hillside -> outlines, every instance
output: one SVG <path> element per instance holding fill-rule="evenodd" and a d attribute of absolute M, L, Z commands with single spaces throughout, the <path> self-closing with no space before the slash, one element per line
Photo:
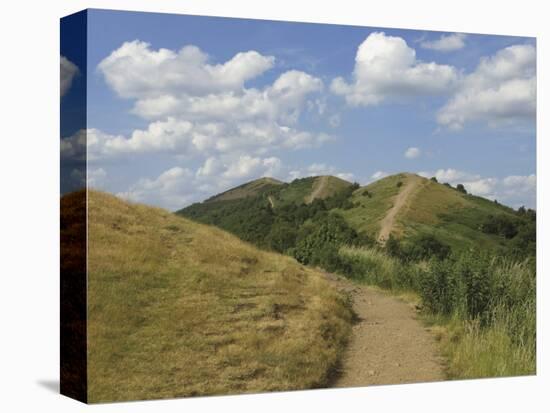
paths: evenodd
<path fill-rule="evenodd" d="M 91 402 L 253 392 L 312 388 L 325 385 L 340 356 L 350 330 L 351 312 L 341 294 L 335 291 L 318 271 L 300 265 L 292 258 L 260 250 L 219 229 L 199 224 L 160 209 L 126 203 L 111 195 L 89 191 L 88 356 L 89 398 Z"/>
<path fill-rule="evenodd" d="M 285 184 L 281 181 L 267 177 L 263 177 L 236 187 L 207 199 L 205 202 L 214 202 L 231 200 L 240 199 L 253 196 L 256 196 L 274 189 Z"/>
<path fill-rule="evenodd" d="M 505 237 L 484 232 L 482 228 L 490 216 L 506 217 L 511 220 L 519 220 L 515 210 L 480 197 L 463 193 L 449 186 L 412 174 L 402 173 L 384 178 L 359 189 L 351 197 L 353 208 L 338 211 L 354 229 L 360 232 L 375 234 L 377 238 L 387 239 L 390 234 L 398 238 L 409 239 L 428 234 L 432 235 L 456 249 L 483 248 L 493 249 L 506 246 L 508 241 Z"/>

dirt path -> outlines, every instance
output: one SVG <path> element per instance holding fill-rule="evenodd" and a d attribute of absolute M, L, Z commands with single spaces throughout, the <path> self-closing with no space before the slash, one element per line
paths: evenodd
<path fill-rule="evenodd" d="M 386 216 L 382 219 L 381 224 L 381 229 L 378 238 L 378 242 L 385 242 L 388 238 L 394 226 L 396 216 L 406 203 L 407 199 L 411 194 L 419 185 L 421 181 L 412 177 L 410 177 L 397 195 L 394 200 L 394 203 L 391 209 L 387 212 Z"/>
<path fill-rule="evenodd" d="M 307 202 L 305 203 L 309 204 L 314 201 L 313 200 L 317 198 L 324 189 L 328 182 L 328 176 L 321 176 L 319 180 L 316 182 L 317 186 L 312 192 L 308 198 Z"/>
<path fill-rule="evenodd" d="M 270 203 L 272 210 L 275 207 L 274 202 L 271 196 L 268 196 L 268 199 Z"/>
<path fill-rule="evenodd" d="M 335 275 L 327 274 L 330 280 L 334 282 L 338 288 L 351 294 L 354 302 L 353 308 L 359 318 L 353 327 L 351 339 L 333 387 L 345 387 L 422 382 L 440 381 L 445 379 L 443 359 L 439 356 L 435 339 L 416 317 L 416 311 L 412 305 L 370 287 L 358 285 Z"/>

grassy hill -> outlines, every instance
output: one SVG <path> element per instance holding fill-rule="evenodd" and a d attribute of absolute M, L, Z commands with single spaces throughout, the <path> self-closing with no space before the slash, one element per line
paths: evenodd
<path fill-rule="evenodd" d="M 351 201 L 355 207 L 338 211 L 352 227 L 361 232 L 378 234 L 385 216 L 392 208 L 399 193 L 410 185 L 411 189 L 403 204 L 396 214 L 391 234 L 398 238 L 413 239 L 420 235 L 430 234 L 455 249 L 486 248 L 493 249 L 506 246 L 508 240 L 503 237 L 482 231 L 482 226 L 490 216 L 508 217 L 511 221 L 519 219 L 515 210 L 480 197 L 463 193 L 452 187 L 412 174 L 402 173 L 384 178 L 359 189 L 352 194 Z"/>
<path fill-rule="evenodd" d="M 282 230 L 293 233 L 287 237 L 299 241 L 302 236 L 300 228 L 310 223 L 319 210 L 340 215 L 351 229 L 360 235 L 384 242 L 390 235 L 407 243 L 415 243 L 419 237 L 433 237 L 455 250 L 478 249 L 496 251 L 503 251 L 514 243 L 514 233 L 505 236 L 498 230 L 487 230 L 496 220 L 498 225 L 511 226 L 517 230 L 525 224 L 532 224 L 528 217 L 519 215 L 518 211 L 486 199 L 462 192 L 450 186 L 409 173 L 400 173 L 379 180 L 363 187 L 358 187 L 335 177 L 312 177 L 296 180 L 289 184 L 278 184 L 245 197 L 223 200 L 218 196 L 182 209 L 177 213 L 192 219 L 221 227 L 258 246 L 283 252 L 294 244 L 291 239 L 283 248 L 271 241 L 273 237 L 281 238 Z M 529 231 L 528 239 L 516 243 L 529 244 L 534 249 L 533 231 Z M 249 188 L 257 186 L 257 180 L 242 187 Z M 226 193 L 243 193 L 240 187 Z"/>
<path fill-rule="evenodd" d="M 325 385 L 340 356 L 350 330 L 351 314 L 345 298 L 331 288 L 320 272 L 298 264 L 293 258 L 260 250 L 219 229 L 199 224 L 160 209 L 126 203 L 111 195 L 89 191 L 88 356 L 88 381 L 90 402 L 268 391 L 311 388 Z"/>

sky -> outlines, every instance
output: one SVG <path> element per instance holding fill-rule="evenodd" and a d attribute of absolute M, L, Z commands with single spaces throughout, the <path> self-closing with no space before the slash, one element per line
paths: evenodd
<path fill-rule="evenodd" d="M 85 84 L 87 123 L 66 121 L 61 123 L 61 156 L 62 162 L 87 153 L 87 184 L 127 199 L 176 210 L 248 181 L 268 175 L 288 182 L 299 177 L 330 174 L 363 184 L 397 172 L 411 172 L 454 184 L 463 183 L 469 192 L 515 207 L 536 207 L 536 44 L 533 38 L 272 21 L 96 10 L 87 12 L 88 51 L 85 59 L 61 41 L 61 116 L 73 110 Z"/>

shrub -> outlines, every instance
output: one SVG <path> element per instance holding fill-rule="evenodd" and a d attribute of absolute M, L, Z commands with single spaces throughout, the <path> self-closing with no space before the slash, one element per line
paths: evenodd
<path fill-rule="evenodd" d="M 467 192 L 463 184 L 457 184 L 456 189 L 460 192 L 466 194 L 467 194 Z"/>
<path fill-rule="evenodd" d="M 512 218 L 505 215 L 489 215 L 486 219 L 481 226 L 481 230 L 485 233 L 498 235 L 510 239 L 516 236 L 518 232 L 518 227 L 519 223 L 517 219 Z"/>
<path fill-rule="evenodd" d="M 413 238 L 409 241 L 408 246 L 402 254 L 406 258 L 414 260 L 427 260 L 434 258 L 441 260 L 447 258 L 451 252 L 450 246 L 438 240 L 434 235 L 429 234 L 427 235 L 421 235 Z"/>
<path fill-rule="evenodd" d="M 403 185 L 403 182 L 402 181 L 398 181 L 396 185 L 398 189 L 399 188 Z"/>

